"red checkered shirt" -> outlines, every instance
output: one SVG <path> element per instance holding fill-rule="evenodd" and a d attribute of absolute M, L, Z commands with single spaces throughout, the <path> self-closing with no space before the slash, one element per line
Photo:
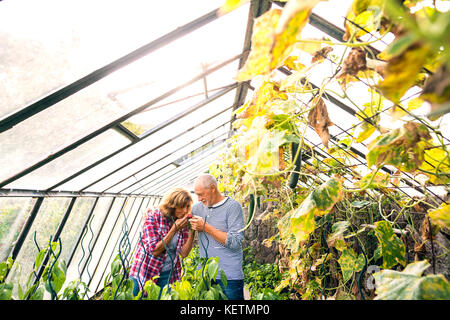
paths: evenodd
<path fill-rule="evenodd" d="M 157 207 L 148 209 L 148 215 L 146 220 L 144 223 L 141 237 L 138 241 L 134 258 L 130 270 L 130 277 L 137 279 L 141 290 L 144 284 L 155 276 L 159 275 L 166 258 L 170 259 L 166 251 L 162 254 L 158 256 L 153 256 L 152 254 L 157 244 L 169 231 L 173 224 L 170 218 L 166 218 Z M 178 231 L 179 236 L 177 241 L 176 252 L 173 271 L 171 276 L 170 283 L 173 283 L 181 278 L 181 264 L 179 254 L 182 247 L 187 241 L 189 231 L 187 227 Z M 156 283 L 157 279 L 154 280 Z"/>

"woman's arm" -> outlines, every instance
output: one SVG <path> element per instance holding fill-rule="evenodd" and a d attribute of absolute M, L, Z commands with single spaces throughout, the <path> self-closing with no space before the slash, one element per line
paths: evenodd
<path fill-rule="evenodd" d="M 192 249 L 195 236 L 195 230 L 191 229 L 189 232 L 188 238 L 185 244 L 182 246 L 180 254 L 182 257 L 183 258 L 187 257 Z"/>
<path fill-rule="evenodd" d="M 169 231 L 163 238 L 164 242 L 166 246 L 171 242 L 173 237 L 177 231 L 187 226 L 187 218 L 186 216 L 181 219 L 177 219 L 172 226 Z M 158 256 L 162 254 L 165 250 L 165 247 L 161 240 L 156 244 L 156 245 L 153 251 L 152 252 L 153 256 Z"/>

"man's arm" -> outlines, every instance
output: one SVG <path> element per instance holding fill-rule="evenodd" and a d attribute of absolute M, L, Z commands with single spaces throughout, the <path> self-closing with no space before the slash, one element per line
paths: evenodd
<path fill-rule="evenodd" d="M 238 203 L 233 207 L 227 219 L 228 219 L 229 230 L 226 232 L 219 230 L 207 223 L 206 224 L 204 219 L 198 216 L 193 216 L 193 218 L 189 220 L 193 229 L 199 231 L 204 231 L 211 235 L 214 239 L 223 245 L 233 250 L 240 249 L 243 238 L 243 231 L 241 231 L 244 227 L 244 223 L 242 209 Z"/>
<path fill-rule="evenodd" d="M 227 232 L 222 231 L 215 228 L 208 223 L 207 222 L 206 224 L 204 219 L 198 216 L 194 216 L 188 221 L 190 221 L 192 229 L 197 230 L 195 231 L 203 232 L 203 231 L 211 235 L 215 240 L 224 245 L 225 245 L 227 237 Z"/>
<path fill-rule="evenodd" d="M 241 249 L 243 238 L 244 219 L 243 215 L 242 208 L 238 202 L 234 202 L 230 209 L 228 217 L 228 221 L 229 229 L 227 233 L 227 237 L 225 245 L 228 248 L 232 250 L 237 250 Z"/>

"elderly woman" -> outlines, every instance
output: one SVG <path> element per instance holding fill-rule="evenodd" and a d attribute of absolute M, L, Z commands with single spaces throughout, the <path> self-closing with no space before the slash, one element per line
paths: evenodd
<path fill-rule="evenodd" d="M 179 256 L 185 258 L 192 249 L 195 230 L 188 230 L 188 214 L 190 214 L 193 200 L 189 192 L 182 188 L 176 188 L 165 195 L 158 207 L 149 208 L 143 225 L 142 238 L 138 243 L 132 265 L 131 264 L 130 275 L 134 282 L 134 295 L 136 296 L 148 280 L 152 280 L 155 276 L 159 276 L 155 281 L 157 285 L 161 287 L 160 295 L 163 287 L 167 284 L 175 282 L 181 278 L 181 262 Z"/>

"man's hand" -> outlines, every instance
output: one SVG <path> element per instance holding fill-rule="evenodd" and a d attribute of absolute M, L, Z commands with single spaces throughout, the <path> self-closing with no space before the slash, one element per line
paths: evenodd
<path fill-rule="evenodd" d="M 198 231 L 203 231 L 205 221 L 204 220 L 204 219 L 198 216 L 192 216 L 191 220 L 190 218 L 189 220 L 192 229 Z"/>

